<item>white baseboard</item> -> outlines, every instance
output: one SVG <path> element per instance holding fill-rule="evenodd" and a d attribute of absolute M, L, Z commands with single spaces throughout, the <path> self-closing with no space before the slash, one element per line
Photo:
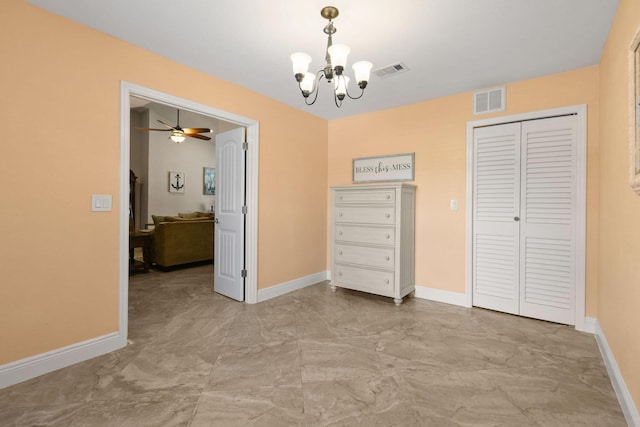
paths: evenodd
<path fill-rule="evenodd" d="M 262 302 L 303 288 L 329 279 L 329 271 L 324 271 L 286 282 L 263 289 L 258 290 L 258 302 Z"/>
<path fill-rule="evenodd" d="M 466 294 L 422 286 L 416 286 L 415 297 L 459 306 L 469 307 Z"/>
<path fill-rule="evenodd" d="M 127 343 L 121 337 L 118 331 L 110 334 L 95 338 L 58 349 L 45 353 L 33 356 L 0 366 L 0 389 L 25 381 L 50 372 L 111 352 L 123 347 Z"/>
<path fill-rule="evenodd" d="M 596 333 L 596 326 L 598 322 L 596 318 L 590 317 L 585 317 L 584 320 L 583 329 L 581 329 L 575 328 L 579 330 L 579 331 L 594 334 Z"/>
<path fill-rule="evenodd" d="M 625 383 L 614 356 L 609 346 L 603 331 L 599 323 L 596 318 L 594 326 L 596 339 L 615 392 L 624 414 L 626 420 L 629 426 L 633 426 L 640 427 L 640 416 L 629 391 Z"/>

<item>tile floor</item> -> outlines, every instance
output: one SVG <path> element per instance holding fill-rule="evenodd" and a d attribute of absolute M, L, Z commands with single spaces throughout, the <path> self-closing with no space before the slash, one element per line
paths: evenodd
<path fill-rule="evenodd" d="M 493 426 L 626 426 L 593 336 L 565 326 L 478 309 L 467 309 L 413 298 L 396 308 L 391 299 L 342 290 L 334 294 L 324 282 L 257 305 L 240 304 L 213 293 L 211 265 L 165 273 L 135 274 L 130 280 L 130 345 L 118 351 L 0 390 L 0 426 L 58 425 L 63 426 Z"/>

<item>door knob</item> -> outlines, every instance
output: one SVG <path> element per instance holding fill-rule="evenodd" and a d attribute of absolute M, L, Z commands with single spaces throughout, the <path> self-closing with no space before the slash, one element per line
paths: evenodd
<path fill-rule="evenodd" d="M 217 224 L 219 223 L 219 219 L 217 217 L 214 219 L 214 223 Z"/>
<path fill-rule="evenodd" d="M 515 216 L 514 218 L 514 222 L 515 220 L 516 222 L 520 220 L 521 219 L 517 216 Z"/>

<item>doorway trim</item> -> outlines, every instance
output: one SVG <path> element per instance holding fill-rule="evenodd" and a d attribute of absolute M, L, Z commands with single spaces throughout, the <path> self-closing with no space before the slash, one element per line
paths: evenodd
<path fill-rule="evenodd" d="M 258 265 L 258 182 L 259 126 L 259 121 L 182 98 L 121 80 L 120 101 L 120 150 L 119 245 L 119 333 L 122 347 L 126 345 L 128 333 L 128 286 L 129 282 L 128 269 L 128 204 L 130 149 L 130 95 L 212 117 L 246 127 L 246 140 L 248 147 L 246 154 L 246 188 L 245 193 L 247 209 L 245 239 L 245 267 L 247 271 L 245 282 L 245 302 L 253 304 L 258 302 L 257 272 Z"/>
<path fill-rule="evenodd" d="M 585 301 L 586 302 L 585 270 L 586 266 L 586 163 L 587 141 L 587 108 L 585 104 L 513 115 L 497 117 L 467 122 L 466 157 L 467 161 L 466 174 L 466 301 L 466 307 L 472 307 L 473 303 L 472 289 L 473 253 L 472 243 L 473 235 L 473 169 L 475 160 L 473 154 L 473 139 L 474 129 L 479 127 L 546 118 L 557 116 L 575 114 L 578 122 L 577 149 L 577 175 L 576 180 L 577 190 L 576 195 L 577 199 L 576 236 L 576 278 L 575 301 L 575 330 L 587 332 L 594 332 L 587 329 Z"/>

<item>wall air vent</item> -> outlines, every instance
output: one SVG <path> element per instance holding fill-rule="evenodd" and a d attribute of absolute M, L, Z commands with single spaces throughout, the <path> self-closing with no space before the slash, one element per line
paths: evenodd
<path fill-rule="evenodd" d="M 495 88 L 474 92 L 474 97 L 473 114 L 483 114 L 487 113 L 505 111 L 506 98 L 505 87 Z"/>
<path fill-rule="evenodd" d="M 373 74 L 382 79 L 397 75 L 406 72 L 410 70 L 403 62 L 399 62 L 391 65 L 385 66 L 371 71 Z"/>

